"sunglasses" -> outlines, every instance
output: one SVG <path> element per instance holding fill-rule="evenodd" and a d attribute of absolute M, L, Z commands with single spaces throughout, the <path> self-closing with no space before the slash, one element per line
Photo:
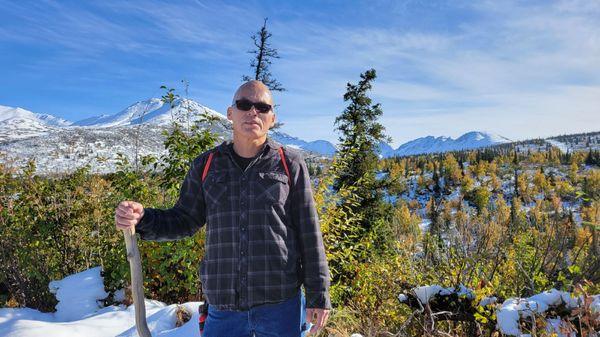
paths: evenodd
<path fill-rule="evenodd" d="M 266 103 L 260 102 L 251 102 L 250 100 L 244 99 L 239 99 L 241 100 L 236 100 L 235 103 L 236 108 L 242 111 L 250 111 L 253 105 L 258 113 L 267 113 L 272 110 L 272 106 Z"/>

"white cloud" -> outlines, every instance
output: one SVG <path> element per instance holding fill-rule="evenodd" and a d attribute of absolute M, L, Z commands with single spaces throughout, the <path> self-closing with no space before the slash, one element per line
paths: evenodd
<path fill-rule="evenodd" d="M 336 22 L 321 19 L 327 14 L 271 16 L 269 22 L 273 46 L 277 48 L 282 58 L 274 62 L 271 71 L 289 91 L 274 94 L 280 106 L 279 115 L 289 133 L 311 140 L 322 138 L 335 142 L 333 120 L 344 108 L 343 96 L 347 82 L 357 82 L 361 73 L 374 66 L 378 74 L 372 93 L 375 102 L 381 102 L 384 110 L 383 121 L 396 146 L 405 141 L 428 134 L 455 136 L 470 130 L 485 129 L 516 139 L 572 132 L 588 131 L 600 124 L 600 1 L 569 1 L 530 3 L 504 1 L 450 2 L 426 8 L 434 14 L 454 6 L 454 12 L 469 12 L 469 18 L 451 17 L 444 18 L 449 29 L 418 29 L 409 23 L 403 24 L 415 3 L 408 1 L 393 5 L 378 3 L 368 10 L 388 19 L 398 17 L 397 25 L 384 25 L 375 20 L 368 25 Z M 0 22 L 0 41 L 59 45 L 65 49 L 55 55 L 45 57 L 27 66 L 31 69 L 44 69 L 69 64 L 101 64 L 114 78 L 141 77 L 147 69 L 144 65 L 129 65 L 125 70 L 111 55 L 154 55 L 166 61 L 180 57 L 183 63 L 197 65 L 193 70 L 220 66 L 208 75 L 191 74 L 192 92 L 202 102 L 217 102 L 213 97 L 225 98 L 224 105 L 248 66 L 251 34 L 258 29 L 263 17 L 279 11 L 249 4 L 234 5 L 208 2 L 155 2 L 101 2 L 85 8 L 55 3 L 40 3 L 26 6 L 15 2 L 2 3 L 3 9 L 10 15 L 22 15 L 23 26 L 6 28 Z"/>
<path fill-rule="evenodd" d="M 600 125 L 600 22 L 599 11 L 579 10 L 577 6 L 563 2 L 555 5 L 524 6 L 507 3 L 489 2 L 476 7 L 483 19 L 461 25 L 461 30 L 452 34 L 418 33 L 382 29 L 311 27 L 315 33 L 306 38 L 305 45 L 312 46 L 297 57 L 282 61 L 289 67 L 302 70 L 303 77 L 288 79 L 293 83 L 308 87 L 322 80 L 329 84 L 320 91 L 331 99 L 322 101 L 323 106 L 339 106 L 342 93 L 337 86 L 341 82 L 358 80 L 358 74 L 373 65 L 377 70 L 379 77 L 375 82 L 372 95 L 383 104 L 385 124 L 389 134 L 393 136 L 395 145 L 419 136 L 431 134 L 458 136 L 462 132 L 478 129 L 488 129 L 514 139 L 592 130 Z M 325 114 L 331 113 L 328 108 L 314 111 Z M 292 25 L 287 28 L 292 31 L 297 28 Z"/>

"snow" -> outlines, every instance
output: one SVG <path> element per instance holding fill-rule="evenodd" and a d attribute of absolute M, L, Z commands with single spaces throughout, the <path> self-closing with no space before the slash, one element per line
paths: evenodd
<path fill-rule="evenodd" d="M 519 326 L 519 299 L 507 299 L 502 305 L 501 309 L 497 312 L 497 316 L 498 326 L 501 332 L 505 334 L 515 336 L 519 336 L 521 333 Z"/>
<path fill-rule="evenodd" d="M 550 308 L 554 308 L 563 305 L 568 309 L 575 309 L 581 307 L 584 301 L 583 297 L 573 297 L 570 293 L 553 289 L 540 293 L 527 298 L 509 298 L 500 305 L 495 305 L 497 301 L 497 297 L 485 297 L 479 302 L 479 306 L 483 306 L 494 305 L 496 309 L 497 327 L 502 334 L 508 336 L 527 336 L 527 334 L 523 334 L 520 328 L 520 320 L 523 318 L 529 318 L 535 315 L 539 315 L 543 316 Z M 423 305 L 428 303 L 436 296 L 447 296 L 455 293 L 459 298 L 466 297 L 467 299 L 474 300 L 475 296 L 472 290 L 460 285 L 455 288 L 447 288 L 437 285 L 423 286 L 413 288 L 412 291 Z M 558 337 L 567 337 L 576 336 L 573 334 L 565 334 L 566 323 L 560 320 L 560 318 L 546 317 L 547 324 L 546 329 L 549 333 L 556 333 Z M 591 305 L 592 312 L 600 312 L 600 295 L 594 295 Z M 398 297 L 401 303 L 408 303 L 408 296 L 405 294 L 399 294 Z"/>
<path fill-rule="evenodd" d="M 43 114 L 35 113 L 25 109 L 18 107 L 12 107 L 4 106 L 0 105 L 0 122 L 5 122 L 12 119 L 32 120 L 48 126 L 66 126 L 71 124 L 71 122 L 65 120 L 48 114 Z"/>
<path fill-rule="evenodd" d="M 55 317 L 53 313 L 44 313 L 31 309 L 0 309 L 0 336 L 11 337 L 36 337 L 47 336 L 50 330 L 53 337 L 72 337 L 76 336 L 95 337 L 117 336 L 122 337 L 133 337 L 138 335 L 135 329 L 135 314 L 134 307 L 116 306 L 110 306 L 99 310 L 92 315 L 69 321 L 63 321 Z M 185 337 L 199 334 L 197 325 L 198 317 L 197 308 L 200 302 L 190 302 L 183 305 L 186 310 L 192 313 L 192 319 L 179 328 L 175 328 L 177 305 L 166 305 L 160 302 L 149 300 L 145 300 L 146 306 L 148 325 L 153 336 Z"/>
<path fill-rule="evenodd" d="M 566 335 L 562 332 L 567 326 L 564 321 L 559 318 L 549 318 L 545 321 L 547 322 L 546 331 L 550 333 L 554 333 L 559 337 L 576 337 L 577 335 L 574 331 Z"/>
<path fill-rule="evenodd" d="M 419 227 L 423 233 L 427 232 L 428 231 L 432 221 L 429 219 L 425 218 L 424 217 L 420 223 L 419 222 Z"/>
<path fill-rule="evenodd" d="M 593 302 L 591 304 L 591 310 L 594 312 L 600 313 L 600 295 L 595 295 L 594 298 Z"/>
<path fill-rule="evenodd" d="M 11 140 L 25 139 L 45 134 L 59 127 L 67 126 L 71 123 L 64 120 L 50 115 L 34 113 L 25 109 L 9 107 L 0 105 L 0 142 Z"/>
<path fill-rule="evenodd" d="M 96 267 L 80 273 L 69 276 L 59 281 L 53 281 L 49 283 L 50 292 L 54 294 L 59 302 L 56 306 L 55 316 L 58 321 L 72 321 L 95 312 L 102 307 L 98 300 L 104 299 L 109 295 L 104 291 L 103 280 L 100 275 L 101 271 L 101 267 Z"/>
<path fill-rule="evenodd" d="M 336 152 L 337 150 L 335 146 L 331 143 L 329 141 L 321 140 L 315 140 L 317 141 L 312 141 L 307 143 L 306 145 L 301 148 L 304 149 L 304 150 L 321 154 L 332 157 Z"/>
<path fill-rule="evenodd" d="M 337 150 L 335 146 L 328 141 L 323 140 L 319 140 L 308 142 L 303 140 L 296 137 L 291 136 L 282 132 L 274 130 L 269 132 L 270 137 L 276 141 L 287 146 L 315 153 L 329 157 L 331 157 L 335 154 Z"/>
<path fill-rule="evenodd" d="M 546 142 L 553 146 L 558 148 L 560 151 L 564 153 L 569 152 L 569 147 L 565 144 L 556 140 L 550 139 L 545 139 Z"/>
<path fill-rule="evenodd" d="M 460 284 L 456 289 L 451 287 L 447 288 L 437 285 L 432 285 L 430 286 L 422 286 L 414 288 L 412 290 L 422 304 L 428 303 L 431 299 L 433 297 L 437 295 L 446 296 L 455 293 L 460 297 L 465 297 L 473 299 L 474 295 L 472 291 Z"/>
<path fill-rule="evenodd" d="M 133 162 L 136 157 L 136 142 L 143 134 L 143 141 L 139 143 L 137 151 L 138 156 L 152 155 L 159 157 L 165 153 L 163 132 L 171 127 L 172 121 L 178 120 L 186 127 L 188 114 L 192 123 L 202 111 L 217 119 L 212 125 L 204 124 L 222 140 L 231 139 L 231 122 L 222 114 L 203 106 L 197 102 L 187 99 L 176 99 L 173 108 L 158 98 L 152 98 L 147 100 L 138 102 L 118 113 L 87 118 L 74 123 L 50 115 L 34 113 L 20 108 L 0 106 L 0 151 L 6 158 L 2 161 L 13 162 L 16 167 L 22 167 L 31 159 L 36 160 L 37 174 L 59 174 L 72 172 L 78 168 L 89 165 L 92 173 L 108 173 L 116 171 L 117 153 L 122 153 Z M 294 145 L 303 150 L 316 153 L 322 156 L 332 156 L 337 149 L 329 142 L 319 140 L 308 142 L 275 130 L 269 136 L 285 145 Z"/>
<path fill-rule="evenodd" d="M 532 317 L 535 314 L 543 314 L 551 307 L 555 307 L 562 304 L 571 309 L 579 307 L 582 299 L 578 297 L 572 297 L 570 293 L 553 289 L 524 299 L 510 298 L 505 301 L 497 312 L 497 321 L 498 327 L 503 334 L 514 336 L 521 336 L 521 331 L 519 325 L 520 318 Z M 548 332 L 560 332 L 556 329 L 563 323 L 553 321 L 549 317 Z M 566 336 L 561 334 L 558 336 Z"/>
<path fill-rule="evenodd" d="M 105 337 L 109 336 L 124 337 L 138 337 L 135 325 L 135 306 L 114 305 L 101 308 L 99 300 L 109 296 L 104 290 L 100 267 L 96 267 L 67 277 L 61 280 L 50 282 L 49 286 L 55 294 L 59 302 L 54 313 L 45 313 L 29 308 L 0 308 L 0 337 L 43 337 L 48 336 L 50 331 L 52 337 Z M 157 301 L 145 299 L 147 321 L 152 337 L 181 337 L 198 336 L 198 308 L 203 302 L 189 302 L 179 305 L 170 305 Z M 179 327 L 176 327 L 177 313 L 180 309 L 190 313 L 191 319 Z M 363 337 L 359 334 L 353 334 L 354 337 Z M 115 297 L 124 296 L 120 294 Z"/>
<path fill-rule="evenodd" d="M 164 103 L 160 98 L 152 98 L 147 100 L 138 102 L 128 107 L 122 111 L 112 115 L 104 115 L 88 118 L 76 122 L 72 125 L 99 128 L 103 128 L 119 126 L 135 125 L 145 123 L 155 125 L 168 126 L 175 120 L 183 121 L 187 120 L 188 113 L 192 121 L 196 119 L 200 113 L 205 112 L 223 121 L 228 121 L 225 116 L 194 101 L 189 99 L 176 99 L 173 103 L 173 107 Z"/>
<path fill-rule="evenodd" d="M 483 306 L 491 305 L 496 303 L 498 299 L 496 298 L 498 297 L 485 297 L 480 300 L 479 305 L 480 306 L 485 307 Z"/>
<path fill-rule="evenodd" d="M 508 138 L 488 132 L 476 131 L 472 131 L 462 135 L 456 139 L 444 136 L 436 137 L 432 136 L 422 137 L 408 142 L 401 145 L 395 150 L 390 150 L 389 146 L 379 145 L 380 152 L 384 157 L 397 156 L 404 156 L 427 153 L 438 153 L 457 150 L 472 149 L 512 142 Z"/>
<path fill-rule="evenodd" d="M 48 285 L 56 295 L 59 302 L 54 313 L 44 313 L 28 308 L 0 308 L 0 336 L 9 337 L 30 337 L 47 336 L 50 330 L 53 337 L 72 337 L 76 336 L 95 337 L 117 336 L 122 337 L 133 337 L 138 335 L 135 326 L 135 313 L 134 306 L 115 305 L 101 308 L 98 300 L 105 298 L 108 294 L 104 291 L 103 282 L 99 266 L 67 277 L 59 281 L 53 281 Z M 178 305 L 167 305 L 158 301 L 145 300 L 148 324 L 153 336 L 170 337 L 186 337 L 198 334 L 198 314 L 197 309 L 201 302 L 190 302 L 180 305 L 183 309 L 192 314 L 192 318 L 179 328 L 175 328 Z"/>

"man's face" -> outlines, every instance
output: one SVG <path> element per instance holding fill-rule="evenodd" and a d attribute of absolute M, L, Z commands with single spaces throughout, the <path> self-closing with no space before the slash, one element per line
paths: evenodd
<path fill-rule="evenodd" d="M 247 138 L 258 139 L 265 136 L 268 131 L 275 123 L 275 114 L 272 108 L 266 113 L 259 112 L 254 105 L 247 111 L 241 110 L 237 108 L 235 103 L 227 109 L 227 118 L 233 122 L 234 134 Z M 246 100 L 255 103 L 265 103 L 273 106 L 273 101 L 268 89 L 258 86 L 249 86 L 240 88 L 234 100 Z"/>

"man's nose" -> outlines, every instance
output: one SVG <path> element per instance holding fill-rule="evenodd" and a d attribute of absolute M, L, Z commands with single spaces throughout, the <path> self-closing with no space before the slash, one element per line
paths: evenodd
<path fill-rule="evenodd" d="M 258 112 L 253 104 L 249 110 L 248 109 L 248 114 L 251 115 L 257 115 L 258 113 Z"/>

